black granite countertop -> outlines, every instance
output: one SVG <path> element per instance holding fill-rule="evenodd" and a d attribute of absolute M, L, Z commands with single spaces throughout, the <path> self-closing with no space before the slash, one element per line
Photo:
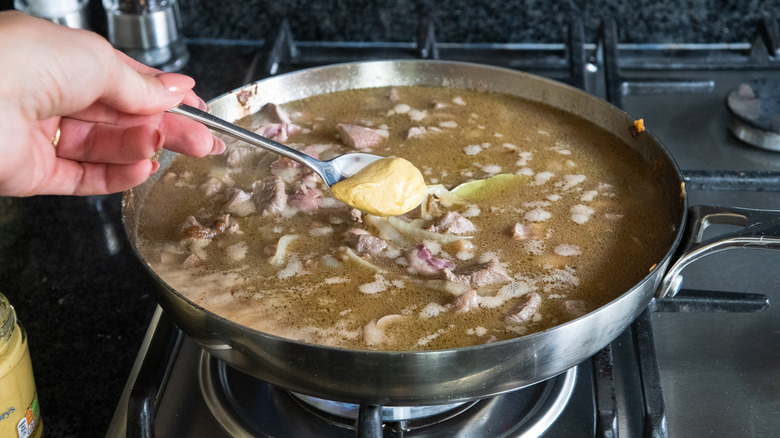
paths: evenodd
<path fill-rule="evenodd" d="M 82 437 L 103 435 L 130 369 L 155 303 L 149 292 L 149 282 L 140 265 L 129 252 L 119 222 L 119 196 L 106 197 L 36 197 L 20 199 L 0 198 L 0 288 L 15 308 L 20 322 L 26 328 L 45 426 L 47 437 Z"/>
<path fill-rule="evenodd" d="M 752 23 L 766 14 L 777 17 L 780 13 L 780 0 L 691 0 L 669 1 L 635 0 L 598 0 L 586 1 L 564 0 L 485 1 L 461 0 L 362 0 L 269 2 L 261 0 L 230 0 L 217 2 L 206 0 L 180 0 L 185 35 L 189 37 L 209 37 L 247 39 L 263 38 L 285 18 L 289 21 L 295 39 L 302 41 L 337 40 L 350 41 L 411 41 L 420 16 L 430 17 L 437 29 L 437 40 L 447 42 L 525 42 L 552 43 L 561 41 L 566 24 L 573 16 L 583 21 L 587 41 L 595 41 L 597 30 L 604 18 L 619 22 L 618 33 L 621 41 L 631 43 L 688 43 L 743 42 L 752 36 Z"/>
<path fill-rule="evenodd" d="M 550 43 L 560 41 L 562 31 L 571 18 L 575 17 L 583 22 L 587 41 L 594 41 L 601 22 L 607 18 L 617 21 L 620 41 L 630 43 L 722 43 L 745 42 L 753 37 L 753 23 L 765 16 L 780 17 L 780 0 L 690 0 L 668 1 L 636 0 L 535 0 L 513 1 L 487 0 L 342 0 L 336 1 L 314 0 L 291 0 L 279 2 L 260 0 L 179 0 L 184 35 L 189 38 L 212 38 L 246 40 L 258 40 L 269 37 L 283 19 L 289 21 L 295 39 L 301 41 L 411 41 L 420 17 L 429 17 L 437 29 L 437 40 L 447 42 L 521 42 Z M 93 30 L 106 35 L 105 14 L 100 0 L 89 0 L 89 19 Z M 0 0 L 0 10 L 13 8 L 13 0 Z"/>
<path fill-rule="evenodd" d="M 0 198 L 0 291 L 10 299 L 28 332 L 33 363 L 47 438 L 104 436 L 155 306 L 151 280 L 126 243 L 121 224 L 121 195 L 93 197 L 64 197 Z M 356 1 L 324 2 L 247 2 L 241 7 L 237 1 L 215 2 L 203 0 L 182 3 L 186 37 L 192 42 L 202 38 L 249 38 L 247 45 L 190 45 L 191 60 L 184 70 L 198 81 L 197 92 L 207 100 L 247 82 L 246 72 L 263 41 L 271 36 L 283 18 L 289 19 L 294 37 L 299 40 L 367 40 L 412 41 L 420 15 L 431 10 L 435 2 L 368 2 L 359 15 L 348 14 L 356 8 Z M 435 13 L 439 41 L 563 41 L 563 34 L 551 37 L 549 28 L 562 28 L 576 5 L 587 3 L 582 15 L 590 40 L 603 14 L 621 20 L 621 40 L 659 42 L 717 42 L 748 41 L 755 30 L 753 23 L 765 12 L 778 13 L 780 2 L 693 0 L 682 2 L 627 1 L 619 5 L 597 2 L 530 2 L 496 2 L 494 6 L 480 4 L 475 12 L 465 13 L 466 2 L 457 2 Z"/>

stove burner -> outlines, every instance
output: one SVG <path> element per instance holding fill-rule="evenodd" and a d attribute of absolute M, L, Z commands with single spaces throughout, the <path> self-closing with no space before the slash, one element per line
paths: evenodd
<path fill-rule="evenodd" d="M 738 138 L 749 144 L 768 150 L 780 151 L 780 82 L 766 80 L 754 80 L 739 85 L 736 89 L 731 90 L 727 96 L 726 103 L 730 115 L 729 122 L 729 130 Z"/>
<path fill-rule="evenodd" d="M 470 401 L 453 405 L 409 407 L 381 407 L 382 422 L 379 427 L 395 433 L 402 432 L 408 436 L 409 432 L 422 430 L 429 436 L 431 429 L 440 429 L 442 425 L 450 425 L 457 420 L 452 420 L 474 406 L 480 401 Z M 335 402 L 319 399 L 316 406 L 300 398 L 296 399 L 307 414 L 321 419 L 341 430 L 355 430 L 360 406 L 355 404 Z M 409 416 L 408 420 L 397 418 L 393 421 L 392 416 Z M 367 435 L 358 433 L 360 437 Z M 293 396 L 299 397 L 298 393 Z M 387 417 L 388 413 L 392 417 Z"/>
<path fill-rule="evenodd" d="M 466 409 L 471 405 L 467 402 L 440 405 L 424 406 L 381 406 L 381 414 L 383 421 L 399 421 L 412 420 L 431 417 L 452 411 L 458 411 Z M 356 420 L 359 416 L 360 405 L 351 403 L 338 402 L 330 400 L 314 397 L 292 392 L 291 394 L 303 402 L 326 413 L 338 416 L 342 418 Z"/>
<path fill-rule="evenodd" d="M 200 386 L 206 405 L 223 428 L 232 436 L 354 437 L 356 428 L 355 414 L 359 405 L 328 402 L 322 399 L 295 394 L 235 370 L 202 351 L 199 368 Z M 538 437 L 548 429 L 564 410 L 574 390 L 578 372 L 576 366 L 565 373 L 535 385 L 483 400 L 424 407 L 390 407 L 387 411 L 383 409 L 383 428 L 385 437 L 433 437 L 448 436 L 454 431 L 466 431 L 468 436 L 493 437 Z"/>

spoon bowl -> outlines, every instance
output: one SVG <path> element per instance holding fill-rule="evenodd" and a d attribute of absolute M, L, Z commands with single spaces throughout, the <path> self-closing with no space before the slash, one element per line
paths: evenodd
<path fill-rule="evenodd" d="M 254 145 L 279 154 L 295 161 L 314 170 L 323 180 L 327 186 L 331 187 L 338 182 L 352 176 L 367 165 L 382 158 L 381 156 L 365 153 L 350 153 L 339 156 L 327 161 L 318 160 L 302 152 L 238 126 L 199 109 L 183 104 L 167 110 L 171 113 L 184 116 L 197 121 L 214 130 Z"/>

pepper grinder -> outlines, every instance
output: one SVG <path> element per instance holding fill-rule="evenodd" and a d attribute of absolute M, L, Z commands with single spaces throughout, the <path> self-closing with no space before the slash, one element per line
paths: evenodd
<path fill-rule="evenodd" d="M 181 31 L 181 18 L 177 0 L 102 0 L 107 16 L 108 39 L 115 47 L 141 63 L 166 71 L 176 71 L 181 69 L 189 59 L 189 53 L 184 43 Z"/>
<path fill-rule="evenodd" d="M 14 0 L 14 8 L 27 14 L 36 17 L 42 18 L 72 28 L 89 29 L 89 26 L 86 7 L 89 0 Z"/>

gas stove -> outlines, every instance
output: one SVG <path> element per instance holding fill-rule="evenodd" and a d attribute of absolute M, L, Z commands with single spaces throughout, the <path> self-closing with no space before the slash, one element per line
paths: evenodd
<path fill-rule="evenodd" d="M 684 268 L 683 288 L 675 297 L 657 298 L 629 328 L 602 351 L 571 370 L 542 383 L 487 399 L 457 405 L 388 407 L 371 410 L 291 393 L 240 373 L 208 355 L 178 329 L 160 309 L 156 310 L 107 436 L 178 437 L 327 437 L 358 436 L 381 437 L 611 437 L 774 436 L 780 428 L 780 312 L 768 303 L 780 297 L 780 254 L 774 251 L 741 250 L 713 254 Z M 583 89 L 610 102 L 637 118 L 665 144 L 683 172 L 691 203 L 772 210 L 780 208 L 780 114 L 770 111 L 780 100 L 780 38 L 776 20 L 768 17 L 757 25 L 754 40 L 743 44 L 620 44 L 614 22 L 604 22 L 596 42 L 586 42 L 582 24 L 573 20 L 561 44 L 486 44 L 437 42 L 433 21 L 421 18 L 414 43 L 298 41 L 284 22 L 273 39 L 246 45 L 248 61 L 237 86 L 277 74 L 323 64 L 374 59 L 443 59 L 497 65 L 549 77 Z M 191 40 L 189 46 L 195 60 L 211 47 L 229 44 L 218 40 Z M 710 228 L 711 235 L 731 230 L 728 225 Z"/>

